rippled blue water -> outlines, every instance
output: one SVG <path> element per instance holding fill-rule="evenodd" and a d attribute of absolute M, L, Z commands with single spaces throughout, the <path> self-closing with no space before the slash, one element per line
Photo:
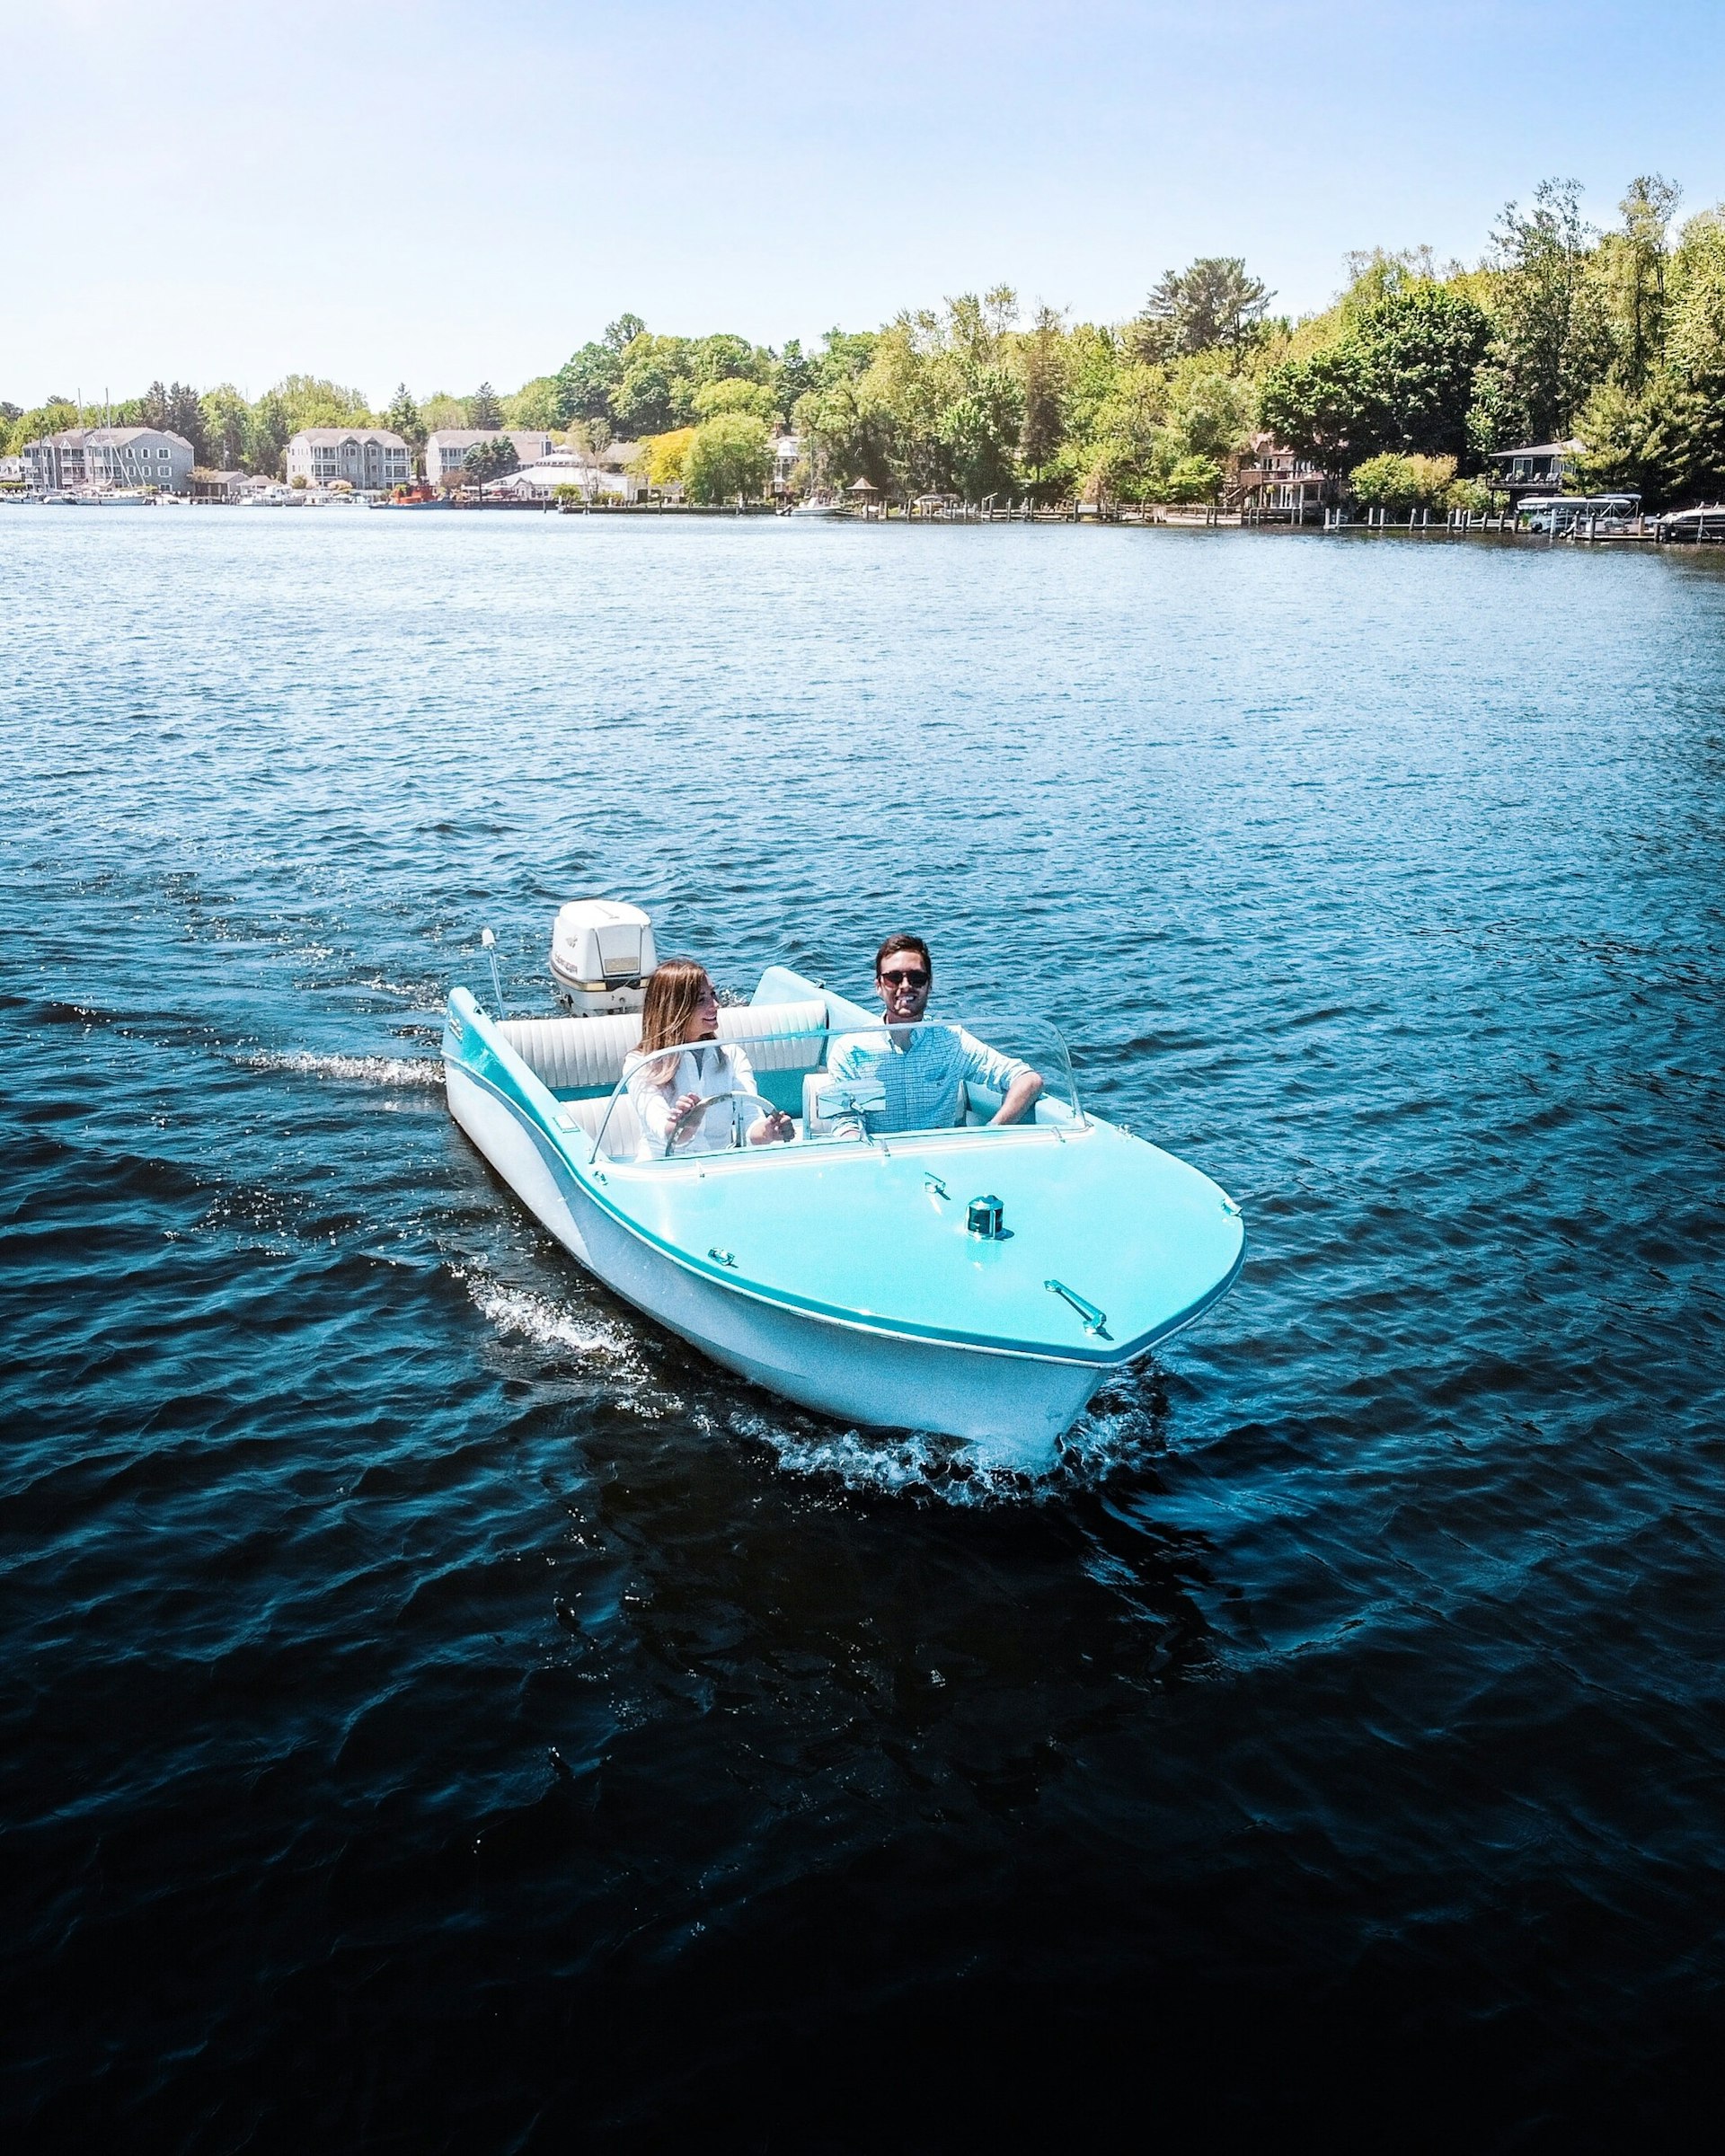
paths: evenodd
<path fill-rule="evenodd" d="M 1315 2124 L 1332 2139 L 1575 2148 L 1703 2116 L 1722 1979 L 1721 949 L 1725 561 L 1505 545 L 1092 530 L 810 528 L 792 523 L 22 510 L 0 515 L 7 1407 L 4 1452 L 7 2115 L 42 2145 L 114 2128 L 130 2148 L 959 2147 L 1048 2136 Z M 1233 1299 L 1081 1425 L 1063 1471 L 1035 1489 L 955 1479 L 921 1440 L 839 1431 L 721 1376 L 588 1283 L 507 1197 L 445 1115 L 435 1058 L 440 1002 L 492 923 L 519 993 L 537 994 L 554 906 L 592 890 L 632 897 L 738 989 L 776 959 L 859 991 L 879 932 L 914 923 L 935 942 L 944 1007 L 1055 1016 L 1093 1101 L 1199 1164 L 1244 1201 L 1252 1247 Z"/>

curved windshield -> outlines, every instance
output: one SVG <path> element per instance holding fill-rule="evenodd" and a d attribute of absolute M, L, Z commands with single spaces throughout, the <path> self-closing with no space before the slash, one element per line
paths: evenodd
<path fill-rule="evenodd" d="M 788 1144 L 870 1144 L 910 1133 L 966 1131 L 982 1139 L 1013 1127 L 1071 1125 L 1083 1120 L 1065 1043 L 1052 1025 L 1040 1020 L 929 1021 L 907 1028 L 874 1024 L 769 1032 L 770 1007 L 740 1007 L 721 1012 L 720 1039 L 632 1056 L 596 1122 L 592 1158 L 664 1162 L 718 1152 L 766 1152 Z"/>

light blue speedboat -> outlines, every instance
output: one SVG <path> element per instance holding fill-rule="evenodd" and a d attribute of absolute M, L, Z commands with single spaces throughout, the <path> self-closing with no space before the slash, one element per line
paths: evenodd
<path fill-rule="evenodd" d="M 793 1118 L 795 1140 L 673 1157 L 650 1157 L 621 1077 L 640 1034 L 638 1012 L 549 1018 L 493 1020 L 464 988 L 451 994 L 442 1043 L 448 1101 L 456 1121 L 545 1228 L 611 1289 L 730 1370 L 793 1401 L 848 1422 L 942 1432 L 969 1442 L 979 1462 L 1036 1473 L 1051 1464 L 1057 1442 L 1105 1382 L 1200 1316 L 1227 1292 L 1243 1264 L 1244 1236 L 1238 1206 L 1198 1170 L 1082 1109 L 1059 1036 L 1039 1021 L 973 1023 L 969 1034 L 1034 1066 L 1044 1083 L 1031 1117 L 1010 1127 L 989 1124 L 1001 1096 L 967 1082 L 953 1127 L 894 1133 L 879 1128 L 885 1095 L 866 1078 L 871 1044 L 891 1052 L 879 1018 L 786 968 L 770 968 L 748 1003 L 720 1012 L 720 1039 L 745 1049 L 760 1100 Z M 846 1079 L 830 1067 L 843 1043 Z"/>

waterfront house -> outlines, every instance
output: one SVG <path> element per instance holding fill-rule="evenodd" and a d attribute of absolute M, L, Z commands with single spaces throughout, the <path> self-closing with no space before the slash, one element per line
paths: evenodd
<path fill-rule="evenodd" d="M 1271 434 L 1261 431 L 1252 435 L 1250 446 L 1234 468 L 1226 490 L 1231 506 L 1291 511 L 1297 516 L 1334 499 L 1335 483 L 1316 464 L 1278 443 Z"/>
<path fill-rule="evenodd" d="M 14 455 L 0 456 L 0 488 L 13 489 L 22 488 L 25 483 L 25 474 L 22 457 Z"/>
<path fill-rule="evenodd" d="M 142 427 L 104 427 L 65 429 L 24 446 L 21 456 L 27 486 L 35 492 L 147 488 L 177 494 L 188 492 L 194 455 L 190 441 L 174 432 Z"/>
<path fill-rule="evenodd" d="M 647 478 L 648 457 L 643 443 L 625 439 L 614 441 L 593 453 L 591 462 L 607 475 L 607 490 L 616 490 L 631 502 L 648 499 L 650 492 Z"/>
<path fill-rule="evenodd" d="M 412 476 L 412 454 L 402 437 L 387 429 L 352 428 L 309 428 L 294 434 L 287 447 L 286 475 L 289 483 L 302 480 L 307 487 L 325 487 L 342 481 L 357 490 L 376 491 L 407 482 Z"/>
<path fill-rule="evenodd" d="M 482 490 L 485 498 L 544 502 L 555 499 L 560 490 L 574 488 L 588 501 L 614 499 L 629 504 L 645 499 L 647 490 L 632 461 L 612 462 L 609 452 L 587 454 L 568 447 L 552 450 L 544 458 L 488 482 Z M 634 445 L 624 445 L 632 454 Z"/>
<path fill-rule="evenodd" d="M 1586 444 L 1576 438 L 1492 452 L 1488 461 L 1493 468 L 1490 483 L 1508 494 L 1510 509 L 1517 510 L 1526 495 L 1552 496 L 1561 494 L 1575 458 L 1586 451 Z"/>
<path fill-rule="evenodd" d="M 796 433 L 783 433 L 774 437 L 770 446 L 772 463 L 768 490 L 774 497 L 783 499 L 793 493 L 795 473 L 801 458 L 802 446 L 801 438 Z"/>
<path fill-rule="evenodd" d="M 463 468 L 467 452 L 476 446 L 507 437 L 514 444 L 521 466 L 535 464 L 551 454 L 553 446 L 549 432 L 527 429 L 438 429 L 428 437 L 425 455 L 427 482 L 434 487 L 451 488 L 464 483 Z"/>
<path fill-rule="evenodd" d="M 241 469 L 217 471 L 195 466 L 190 475 L 190 489 L 193 500 L 231 501 L 237 499 L 247 482 L 248 475 Z"/>

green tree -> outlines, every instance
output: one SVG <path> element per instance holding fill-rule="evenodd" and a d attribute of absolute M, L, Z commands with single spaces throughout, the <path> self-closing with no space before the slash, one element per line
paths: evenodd
<path fill-rule="evenodd" d="M 891 484 L 886 452 L 886 416 L 875 400 L 862 391 L 866 371 L 836 375 L 799 399 L 792 414 L 798 432 L 807 445 L 811 469 L 820 483 L 842 488 L 862 475 L 883 491 Z"/>
<path fill-rule="evenodd" d="M 1622 230 L 1607 237 L 1603 248 L 1605 277 L 1616 352 L 1614 377 L 1632 395 L 1641 395 L 1663 360 L 1666 334 L 1668 241 L 1670 221 L 1682 191 L 1658 174 L 1635 177 L 1620 204 Z"/>
<path fill-rule="evenodd" d="M 248 409 L 245 401 L 233 384 L 223 384 L 204 393 L 200 400 L 201 423 L 208 464 L 220 471 L 239 468 L 246 452 Z"/>
<path fill-rule="evenodd" d="M 1345 258 L 1349 281 L 1334 311 L 1340 329 L 1352 329 L 1367 311 L 1417 287 L 1443 282 L 1431 249 L 1428 244 L 1397 250 L 1372 249 L 1349 252 Z"/>
<path fill-rule="evenodd" d="M 8 454 L 16 454 L 30 443 L 77 426 L 79 420 L 78 407 L 73 401 L 61 397 L 50 397 L 40 405 L 22 412 L 11 425 Z"/>
<path fill-rule="evenodd" d="M 467 426 L 474 429 L 500 429 L 504 423 L 502 404 L 489 382 L 482 382 L 479 388 L 467 401 Z"/>
<path fill-rule="evenodd" d="M 1110 373 L 1105 394 L 1081 403 L 1074 391 L 1067 395 L 1068 433 L 1059 460 L 1070 480 L 1089 498 L 1101 501 L 1111 494 L 1131 501 L 1159 498 L 1174 459 L 1168 429 L 1169 376 L 1167 368 L 1128 358 Z M 1097 376 L 1096 358 L 1084 355 L 1084 340 L 1075 338 L 1080 348 L 1074 377 Z"/>
<path fill-rule="evenodd" d="M 1181 363 L 1171 375 L 1167 414 L 1172 450 L 1177 458 L 1203 458 L 1223 466 L 1249 444 L 1252 399 L 1249 384 L 1219 370 L 1212 354 L 1198 354 Z"/>
<path fill-rule="evenodd" d="M 1230 351 L 1234 372 L 1264 317 L 1271 295 L 1262 282 L 1248 274 L 1243 258 L 1199 258 L 1182 271 L 1168 270 L 1149 294 L 1141 319 L 1149 328 L 1154 356 L 1178 357 L 1220 348 Z"/>
<path fill-rule="evenodd" d="M 741 411 L 770 423 L 777 415 L 777 402 L 773 389 L 765 384 L 738 377 L 730 377 L 699 386 L 692 394 L 692 408 L 699 419 L 707 420 L 724 412 Z"/>
<path fill-rule="evenodd" d="M 466 401 L 438 391 L 427 398 L 420 404 L 420 418 L 428 434 L 450 429 L 464 429 L 467 425 Z"/>
<path fill-rule="evenodd" d="M 1665 492 L 1664 478 L 1654 446 L 1659 420 L 1669 415 L 1669 384 L 1649 384 L 1649 394 L 1637 397 L 1614 380 L 1598 384 L 1578 416 L 1578 432 L 1587 448 L 1573 459 L 1571 482 L 1582 492 L 1628 490 L 1642 494 L 1652 507 L 1661 502 Z"/>
<path fill-rule="evenodd" d="M 1009 491 L 1015 475 L 1015 455 L 1023 428 L 1024 408 L 1022 387 L 1014 376 L 1004 367 L 981 369 L 975 381 L 945 406 L 939 420 L 938 437 L 946 448 L 951 489 L 970 503 Z"/>
<path fill-rule="evenodd" d="M 166 387 L 158 378 L 140 401 L 140 424 L 177 434 L 192 445 L 194 463 L 202 466 L 208 462 L 202 409 L 197 392 L 190 385 L 177 381 Z"/>
<path fill-rule="evenodd" d="M 1481 451 L 1510 445 L 1504 437 L 1542 440 L 1568 437 L 1579 408 L 1610 367 L 1610 325 L 1598 281 L 1591 273 L 1594 232 L 1580 214 L 1579 181 L 1546 181 L 1536 189 L 1533 208 L 1524 216 L 1511 201 L 1493 235 L 1498 269 L 1492 341 L 1481 368 L 1473 433 Z"/>
<path fill-rule="evenodd" d="M 1060 314 L 1046 305 L 1039 309 L 1031 330 L 1021 347 L 1023 415 L 1019 447 L 1020 458 L 1037 483 L 1056 458 L 1065 430 L 1064 398 L 1067 376 L 1066 343 Z"/>
<path fill-rule="evenodd" d="M 772 354 L 751 345 L 747 340 L 730 333 L 717 333 L 697 340 L 685 340 L 684 371 L 689 382 L 689 399 L 700 387 L 724 380 L 745 379 L 765 383 L 770 380 L 773 367 Z"/>
<path fill-rule="evenodd" d="M 1379 438 L 1396 450 L 1461 458 L 1466 452 L 1475 373 L 1491 342 L 1491 325 L 1483 312 L 1469 298 L 1430 280 L 1419 280 L 1386 295 L 1360 314 L 1355 334 L 1365 361 Z"/>
<path fill-rule="evenodd" d="M 744 412 L 727 412 L 711 419 L 695 429 L 687 447 L 684 482 L 691 500 L 711 504 L 757 497 L 764 490 L 771 464 L 770 438 L 763 420 Z"/>
<path fill-rule="evenodd" d="M 1323 473 L 1338 474 L 1377 448 L 1383 417 L 1367 358 L 1357 340 L 1347 339 L 1270 370 L 1260 386 L 1258 401 L 1261 421 L 1284 446 L 1312 461 Z"/>
<path fill-rule="evenodd" d="M 503 400 L 504 425 L 550 432 L 568 424 L 562 416 L 556 376 L 546 376 L 529 381 L 512 395 Z"/>
<path fill-rule="evenodd" d="M 1222 465 L 1216 459 L 1200 455 L 1181 456 L 1166 472 L 1158 490 L 1164 500 L 1175 504 L 1214 503 L 1219 499 L 1224 474 Z"/>
<path fill-rule="evenodd" d="M 1668 361 L 1679 376 L 1698 383 L 1712 383 L 1725 376 L 1725 203 L 1688 221 L 1671 266 L 1674 291 L 1667 351 Z"/>
<path fill-rule="evenodd" d="M 242 463 L 248 471 L 260 475 L 279 478 L 284 474 L 286 446 L 296 429 L 286 401 L 279 391 L 267 391 L 246 412 Z"/>
<path fill-rule="evenodd" d="M 368 425 L 371 417 L 364 392 L 323 379 L 297 374 L 287 376 L 269 394 L 279 400 L 290 425 L 290 432 L 312 426 Z"/>
<path fill-rule="evenodd" d="M 689 447 L 694 438 L 695 429 L 686 428 L 647 438 L 642 446 L 646 452 L 648 482 L 650 487 L 663 489 L 680 483 L 684 478 Z"/>
<path fill-rule="evenodd" d="M 622 355 L 621 373 L 611 393 L 609 409 L 616 425 L 627 435 L 644 436 L 670 431 L 691 416 L 686 340 L 642 332 L 632 340 Z"/>
<path fill-rule="evenodd" d="M 1007 287 L 981 295 L 959 295 L 942 310 L 906 311 L 877 336 L 862 374 L 833 385 L 827 411 L 819 415 L 824 438 L 824 468 L 836 478 L 837 463 L 865 473 L 882 491 L 909 497 L 926 491 L 995 491 L 1010 482 L 1012 459 L 1022 423 L 1022 403 L 1011 329 L 1016 302 Z"/>
<path fill-rule="evenodd" d="M 1455 478 L 1456 459 L 1450 455 L 1433 456 L 1385 453 L 1362 463 L 1350 473 L 1349 481 L 1356 498 L 1364 506 L 1384 508 L 1392 514 L 1405 515 L 1415 509 L 1429 510 L 1443 506 Z"/>
<path fill-rule="evenodd" d="M 554 377 L 559 424 L 564 427 L 578 421 L 612 420 L 612 395 L 624 373 L 620 353 L 607 342 L 589 342 L 572 354 Z"/>
<path fill-rule="evenodd" d="M 868 371 L 879 340 L 872 332 L 854 333 L 834 328 L 824 334 L 822 351 L 809 361 L 813 384 L 801 393 L 792 408 L 792 420 L 804 446 L 804 456 L 812 478 L 819 485 L 843 487 L 865 473 L 872 484 L 883 488 L 889 482 L 883 446 L 877 437 L 873 413 L 866 410 L 858 387 Z"/>
<path fill-rule="evenodd" d="M 773 386 L 776 409 L 781 418 L 789 425 L 798 399 L 817 387 L 820 377 L 819 363 L 816 356 L 804 354 L 799 339 L 788 339 L 774 369 Z"/>
<path fill-rule="evenodd" d="M 1725 206 L 1690 219 L 1670 263 L 1670 298 L 1665 367 L 1652 403 L 1644 456 L 1661 501 L 1712 501 L 1725 498 Z"/>
<path fill-rule="evenodd" d="M 417 461 L 423 451 L 429 431 L 423 416 L 404 382 L 400 384 L 384 418 L 385 427 L 401 437 L 408 445 Z"/>
<path fill-rule="evenodd" d="M 463 470 L 468 482 L 481 487 L 518 470 L 520 458 L 513 442 L 506 433 L 496 437 L 473 445 L 463 457 Z"/>

